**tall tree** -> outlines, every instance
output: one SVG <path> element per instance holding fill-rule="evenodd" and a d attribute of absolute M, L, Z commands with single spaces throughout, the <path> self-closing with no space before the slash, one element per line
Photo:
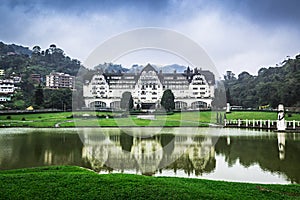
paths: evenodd
<path fill-rule="evenodd" d="M 226 93 L 227 103 L 233 104 L 231 98 L 230 91 L 228 87 L 226 90 Z"/>
<path fill-rule="evenodd" d="M 132 109 L 133 107 L 133 99 L 131 93 L 132 92 L 124 92 L 122 95 L 121 101 L 120 103 L 120 107 L 123 109 L 127 110 L 127 111 Z"/>
<path fill-rule="evenodd" d="M 169 112 L 175 109 L 175 101 L 174 103 L 175 98 L 173 92 L 169 89 L 168 89 L 164 91 L 161 101 L 161 104 L 165 109 L 166 110 Z"/>
<path fill-rule="evenodd" d="M 41 47 L 36 45 L 37 46 L 32 47 L 34 48 L 32 49 L 34 54 L 38 54 L 39 55 L 41 51 Z"/>
<path fill-rule="evenodd" d="M 56 109 L 67 110 L 72 109 L 72 90 L 68 89 L 70 88 L 67 88 L 63 89 L 45 89 L 44 92 L 44 100 L 45 98 L 44 107 L 47 108 L 51 108 Z"/>
<path fill-rule="evenodd" d="M 35 91 L 35 104 L 38 106 L 43 106 L 44 100 L 43 88 L 42 88 L 40 84 Z"/>

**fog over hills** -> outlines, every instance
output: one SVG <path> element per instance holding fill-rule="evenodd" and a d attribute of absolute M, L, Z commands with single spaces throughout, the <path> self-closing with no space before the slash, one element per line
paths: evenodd
<path fill-rule="evenodd" d="M 98 65 L 94 67 L 95 70 L 108 73 L 137 73 L 141 71 L 148 63 L 146 63 L 143 65 L 133 64 L 131 68 L 126 68 L 122 66 L 122 64 L 107 63 L 103 63 Z M 11 44 L 6 44 L 2 42 L 0 42 L 0 55 L 12 55 L 10 54 L 24 55 L 31 56 L 33 52 L 29 47 L 25 47 L 21 45 Z M 163 73 L 172 73 L 176 70 L 177 73 L 183 73 L 185 69 L 186 70 L 187 66 L 177 65 L 179 64 L 173 64 L 162 66 L 155 65 L 150 63 L 159 73 L 160 69 Z"/>
<path fill-rule="evenodd" d="M 114 72 L 129 73 L 138 73 L 148 64 L 142 65 L 135 64 L 130 68 L 123 68 L 121 64 L 105 63 L 104 64 L 100 64 L 93 68 L 95 69 L 103 72 L 110 73 Z M 164 73 L 172 73 L 175 71 L 178 73 L 182 73 L 186 70 L 187 66 L 184 66 L 176 64 L 167 65 L 159 67 L 159 66 L 150 63 L 158 72 L 161 71 Z"/>

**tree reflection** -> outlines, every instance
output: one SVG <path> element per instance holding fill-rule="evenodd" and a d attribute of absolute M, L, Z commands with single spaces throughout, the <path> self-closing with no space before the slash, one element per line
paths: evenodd
<path fill-rule="evenodd" d="M 283 172 L 291 182 L 300 183 L 300 175 L 299 171 L 300 165 L 300 149 L 299 142 L 293 140 L 289 140 L 285 145 L 285 156 L 283 160 L 280 154 L 281 149 L 278 148 L 278 142 L 277 135 L 273 135 L 269 136 L 246 137 L 248 136 L 232 137 L 230 139 L 230 146 L 227 142 L 227 138 L 223 137 L 219 138 L 219 139 L 215 146 L 216 153 L 220 154 L 225 156 L 225 159 L 229 167 L 238 161 L 240 164 L 246 167 L 248 167 L 258 163 L 263 170 L 267 171 L 281 173 Z"/>

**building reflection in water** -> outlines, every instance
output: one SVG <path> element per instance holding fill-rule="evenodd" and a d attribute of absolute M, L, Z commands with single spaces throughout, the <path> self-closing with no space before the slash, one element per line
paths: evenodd
<path fill-rule="evenodd" d="M 210 167 L 212 171 L 215 167 L 215 161 L 214 138 L 206 136 L 174 134 L 174 130 L 160 134 L 148 136 L 139 129 L 132 129 L 132 134 L 129 135 L 120 129 L 111 130 L 107 129 L 97 133 L 94 130 L 86 129 L 79 133 L 83 143 L 82 157 L 90 163 L 92 169 L 98 172 L 105 171 L 105 170 L 112 171 L 114 170 L 123 172 L 128 170 L 147 175 L 154 175 L 159 169 L 161 170 L 171 168 L 176 172 L 177 169 L 182 169 L 188 174 L 193 173 L 200 175 Z"/>

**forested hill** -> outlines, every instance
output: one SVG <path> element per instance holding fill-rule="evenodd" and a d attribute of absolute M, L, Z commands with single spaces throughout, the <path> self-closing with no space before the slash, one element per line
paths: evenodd
<path fill-rule="evenodd" d="M 227 101 L 232 105 L 238 105 L 242 106 L 246 108 L 257 108 L 260 106 L 265 106 L 269 105 L 271 107 L 276 108 L 280 102 L 287 106 L 295 106 L 300 107 L 300 54 L 293 59 L 284 60 L 281 67 L 276 67 L 262 68 L 258 71 L 258 75 L 256 76 L 251 75 L 247 72 L 243 72 L 236 78 L 233 76 L 224 76 L 225 80 L 224 83 L 227 97 Z"/>
<path fill-rule="evenodd" d="M 0 54 L 1 56 L 9 54 L 20 54 L 18 55 L 22 54 L 30 56 L 32 53 L 32 51 L 27 47 L 25 47 L 13 44 L 7 45 L 2 42 L 0 42 Z"/>
<path fill-rule="evenodd" d="M 57 47 L 53 44 L 47 49 L 43 50 L 38 46 L 34 46 L 31 51 L 28 47 L 17 46 L 13 44 L 11 45 L 4 44 L 3 42 L 0 42 L 0 69 L 4 69 L 6 76 L 10 76 L 14 71 L 14 74 L 21 75 L 25 78 L 32 74 L 41 74 L 42 77 L 44 77 L 52 71 L 67 73 L 72 75 L 76 75 L 80 67 L 80 61 L 71 58 L 65 55 L 63 50 Z"/>
<path fill-rule="evenodd" d="M 38 46 L 35 46 L 31 49 L 13 44 L 9 45 L 0 42 L 0 68 L 4 73 L 0 78 L 3 79 L 10 79 L 14 77 L 21 77 L 21 83 L 15 83 L 15 86 L 19 88 L 12 96 L 12 101 L 1 102 L 0 109 L 18 109 L 22 110 L 32 105 L 36 108 L 51 108 L 62 109 L 62 100 L 65 104 L 65 109 L 71 109 L 72 103 L 72 91 L 69 89 L 51 90 L 47 89 L 41 90 L 45 84 L 45 77 L 53 71 L 65 73 L 76 76 L 79 69 L 80 69 L 81 65 L 80 61 L 71 58 L 65 55 L 64 51 L 53 44 L 47 49 L 43 50 Z M 33 74 L 39 74 L 42 79 L 40 83 L 41 85 L 32 78 Z M 40 101 L 36 100 L 38 99 L 37 94 L 39 94 Z"/>

